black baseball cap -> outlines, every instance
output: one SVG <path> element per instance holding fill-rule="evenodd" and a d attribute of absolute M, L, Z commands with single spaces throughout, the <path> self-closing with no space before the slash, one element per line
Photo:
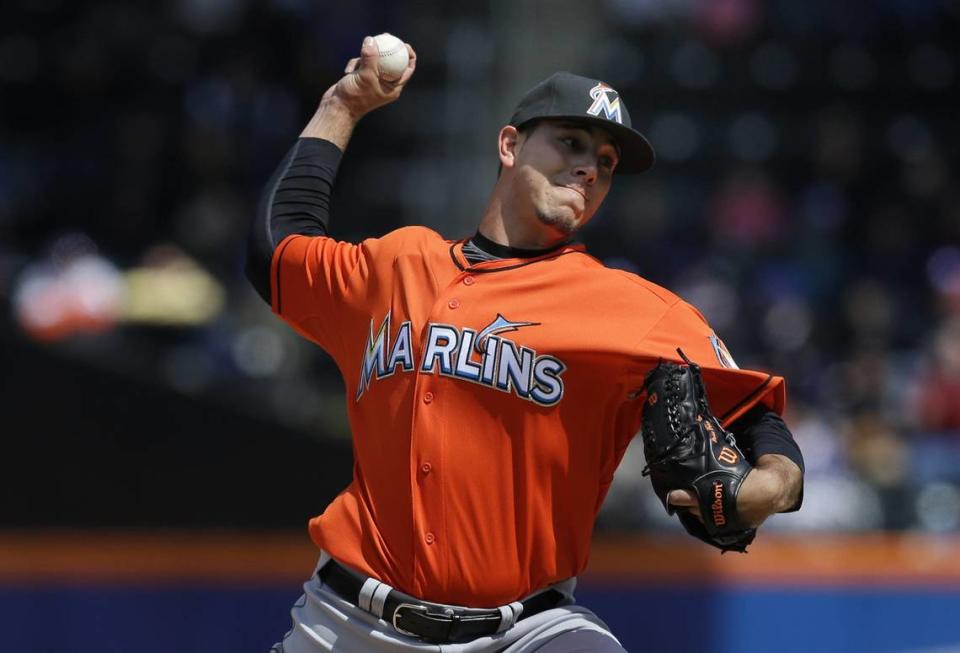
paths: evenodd
<path fill-rule="evenodd" d="M 612 135 L 620 150 L 620 159 L 615 172 L 630 173 L 641 173 L 651 168 L 656 160 L 652 146 L 642 134 L 632 128 L 629 114 L 617 91 L 604 82 L 566 72 L 557 72 L 528 91 L 519 102 L 508 124 L 518 128 L 533 120 L 547 118 L 589 122 L 605 129 Z"/>

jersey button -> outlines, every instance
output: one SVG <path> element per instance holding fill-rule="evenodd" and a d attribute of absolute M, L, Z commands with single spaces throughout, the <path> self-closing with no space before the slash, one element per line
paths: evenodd
<path fill-rule="evenodd" d="M 434 396 L 432 392 L 428 391 L 423 395 L 423 401 L 428 404 L 432 402 L 434 398 Z"/>
<path fill-rule="evenodd" d="M 460 306 L 460 302 L 458 299 L 454 298 L 454 299 L 449 300 L 448 305 L 450 309 L 456 309 Z"/>
<path fill-rule="evenodd" d="M 421 467 L 421 471 L 425 474 L 429 474 L 430 473 L 432 469 L 432 465 L 428 462 L 424 462 Z"/>
<path fill-rule="evenodd" d="M 435 541 L 435 537 L 433 533 L 428 531 L 425 535 L 425 540 L 428 545 L 432 545 Z"/>
<path fill-rule="evenodd" d="M 472 285 L 476 282 L 475 281 L 474 277 L 470 276 L 468 276 L 463 279 L 463 284 L 468 286 Z"/>

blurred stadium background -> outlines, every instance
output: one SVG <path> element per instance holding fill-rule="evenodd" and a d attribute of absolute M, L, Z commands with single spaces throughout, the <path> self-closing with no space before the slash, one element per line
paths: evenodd
<path fill-rule="evenodd" d="M 3 447 L 0 468 L 0 649 L 30 651 L 264 651 L 288 626 L 287 612 L 315 558 L 303 524 L 349 481 L 351 457 L 341 383 L 330 359 L 275 321 L 241 275 L 246 229 L 264 181 L 365 35 L 389 30 L 411 42 L 419 54 L 418 72 L 400 102 L 364 118 L 344 161 L 335 195 L 333 233 L 344 240 L 373 236 L 404 224 L 425 224 L 454 239 L 471 234 L 496 172 L 494 137 L 521 92 L 558 68 L 603 77 L 619 90 L 660 156 L 652 174 L 620 181 L 583 238 L 593 255 L 674 289 L 702 310 L 743 367 L 775 370 L 788 378 L 789 421 L 807 459 L 804 510 L 769 520 L 749 557 L 722 557 L 688 541 L 662 513 L 643 478 L 639 451 L 629 452 L 599 519 L 595 552 L 580 597 L 611 623 L 630 651 L 960 651 L 960 531 L 960 189 L 957 184 L 960 3 L 955 0 L 772 0 L 569 0 L 471 3 L 292 0 L 176 0 L 164 2 L 9 0 L 0 7 L 0 369 Z M 689 629 L 690 615 L 714 614 L 712 629 Z"/>

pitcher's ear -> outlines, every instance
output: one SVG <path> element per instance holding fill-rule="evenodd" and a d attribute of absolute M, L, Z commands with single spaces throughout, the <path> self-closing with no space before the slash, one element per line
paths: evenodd
<path fill-rule="evenodd" d="M 501 165 L 504 168 L 512 168 L 516 160 L 517 147 L 519 139 L 519 133 L 517 129 L 510 125 L 506 125 L 500 131 L 498 139 L 498 152 Z"/>

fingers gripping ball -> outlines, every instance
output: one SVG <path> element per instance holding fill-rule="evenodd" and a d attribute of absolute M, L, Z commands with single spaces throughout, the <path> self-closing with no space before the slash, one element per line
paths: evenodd
<path fill-rule="evenodd" d="M 726 432 L 710 410 L 700 368 L 678 350 L 686 365 L 662 362 L 646 376 L 644 387 L 646 396 L 642 419 L 642 434 L 646 464 L 643 475 L 650 475 L 653 487 L 669 513 L 676 511 L 667 501 L 667 495 L 674 489 L 689 489 L 697 496 L 702 521 L 686 509 L 677 511 L 681 522 L 689 533 L 725 552 L 729 550 L 745 552 L 757 532 L 740 518 L 736 509 L 737 494 L 744 479 L 752 469 L 737 446 L 733 434 Z"/>
<path fill-rule="evenodd" d="M 386 81 L 396 81 L 400 79 L 409 62 L 409 55 L 405 43 L 400 39 L 388 33 L 383 33 L 373 37 L 379 52 L 378 63 L 378 71 L 380 78 Z"/>

